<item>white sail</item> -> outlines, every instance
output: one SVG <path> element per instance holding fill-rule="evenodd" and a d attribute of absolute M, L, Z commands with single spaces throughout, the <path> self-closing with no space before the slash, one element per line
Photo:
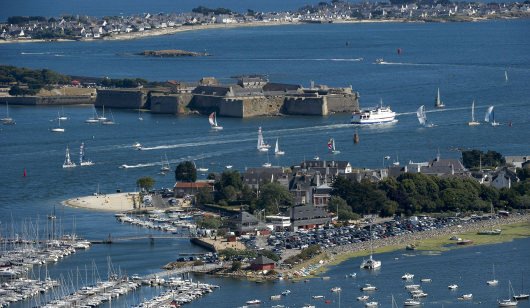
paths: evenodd
<path fill-rule="evenodd" d="M 472 103 L 472 122 L 475 122 L 474 115 L 474 100 Z"/>
<path fill-rule="evenodd" d="M 485 117 L 485 121 L 488 122 L 494 122 L 494 110 L 493 112 L 494 106 L 490 106 L 487 111 Z"/>
<path fill-rule="evenodd" d="M 277 138 L 275 146 L 275 154 L 278 155 L 284 155 L 285 153 L 285 152 L 280 150 L 279 147 L 279 145 L 278 138 Z"/>
<path fill-rule="evenodd" d="M 417 113 L 417 117 L 420 124 L 420 125 L 425 126 L 426 126 L 426 116 L 425 107 L 426 106 L 422 105 L 418 108 Z"/>
<path fill-rule="evenodd" d="M 262 133 L 261 127 L 259 127 L 258 131 L 258 135 L 257 148 L 259 151 L 263 151 L 264 152 L 269 150 L 270 146 L 265 142 L 263 138 Z"/>
<path fill-rule="evenodd" d="M 76 167 L 76 164 L 71 161 L 70 158 L 68 146 L 67 145 L 66 150 L 65 160 L 62 166 L 63 168 L 67 168 Z"/>

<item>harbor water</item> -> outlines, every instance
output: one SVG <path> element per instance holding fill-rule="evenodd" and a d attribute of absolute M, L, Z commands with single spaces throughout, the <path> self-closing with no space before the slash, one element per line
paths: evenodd
<path fill-rule="evenodd" d="M 115 78 L 140 77 L 152 80 L 196 81 L 210 75 L 224 82 L 233 82 L 230 76 L 246 74 L 267 74 L 271 82 L 309 85 L 311 80 L 334 87 L 352 87 L 360 96 L 360 107 L 375 106 L 381 100 L 397 113 L 397 124 L 359 128 L 349 124 L 350 114 L 338 114 L 322 117 L 217 118 L 223 131 L 211 131 L 206 116 L 180 116 L 143 114 L 140 122 L 136 110 L 111 110 L 117 125 L 90 125 L 83 122 L 92 116 L 92 106 L 21 107 L 9 105 L 9 112 L 18 124 L 0 127 L 0 227 L 2 236 L 27 235 L 28 225 L 44 229 L 49 223 L 45 216 L 55 212 L 59 232 L 74 233 L 87 239 L 102 240 L 110 234 L 114 237 L 141 234 L 149 231 L 116 222 L 112 213 L 91 211 L 63 206 L 61 201 L 98 192 L 135 191 L 137 178 L 153 176 L 157 188 L 172 188 L 175 182 L 173 174 L 159 175 L 162 159 L 166 154 L 173 170 L 180 161 L 191 160 L 209 167 L 209 172 L 223 172 L 228 164 L 243 172 L 246 167 L 258 167 L 266 162 L 287 167 L 318 155 L 321 160 L 347 160 L 356 168 L 381 168 L 398 161 L 402 163 L 427 161 L 435 156 L 460 158 L 459 149 L 493 150 L 506 155 L 527 155 L 530 149 L 528 98 L 530 94 L 530 41 L 528 37 L 529 19 L 477 23 L 419 24 L 347 24 L 307 25 L 209 30 L 128 41 L 0 44 L 0 64 L 51 69 L 64 74 Z M 372 273 L 359 271 L 360 259 L 354 259 L 332 268 L 326 275 L 330 280 L 313 279 L 308 283 L 283 282 L 259 284 L 245 281 L 201 276 L 194 279 L 220 285 L 221 289 L 194 302 L 189 307 L 221 306 L 235 308 L 256 297 L 270 304 L 267 299 L 285 289 L 293 291 L 291 296 L 277 302 L 294 308 L 308 303 L 312 295 L 324 295 L 338 306 L 338 295 L 328 291 L 335 286 L 342 286 L 341 307 L 359 307 L 360 284 L 372 283 L 380 289 L 372 296 L 384 306 L 390 307 L 392 293 L 400 306 L 406 296 L 400 276 L 407 272 L 434 280 L 423 288 L 428 294 L 425 307 L 473 307 L 481 302 L 484 307 L 495 307 L 496 299 L 508 296 L 508 279 L 518 294 L 521 287 L 521 271 L 528 273 L 529 239 L 522 239 L 506 244 L 458 249 L 438 255 L 403 256 L 404 251 L 378 255 L 384 268 Z M 153 246 L 146 240 L 126 242 L 110 246 L 96 245 L 68 257 L 54 265 L 34 268 L 33 275 L 43 275 L 46 269 L 53 278 L 73 276 L 79 271 L 90 281 L 95 263 L 101 276 L 105 277 L 109 255 L 113 265 L 130 274 L 146 275 L 159 271 L 161 266 L 178 258 L 178 253 L 204 251 L 183 240 L 156 240 Z M 157 59 L 119 55 L 146 50 L 179 49 L 212 53 L 213 58 Z M 277 157 L 256 151 L 257 131 L 260 125 L 266 142 L 272 144 L 277 137 L 285 156 Z M 87 156 L 95 165 L 61 169 L 67 145 L 75 163 L 82 141 Z M 487 108 L 495 105 L 496 121 L 504 124 L 495 127 L 485 124 L 470 127 L 471 104 L 474 99 L 476 117 L 482 122 Z M 428 120 L 437 125 L 431 128 L 420 128 L 415 113 L 420 104 L 426 106 Z M 148 297 L 148 289 L 121 299 L 116 305 L 129 306 L 139 298 Z M 61 122 L 65 133 L 51 133 L 58 112 L 63 112 L 69 119 Z M 494 262 L 500 284 L 493 288 L 486 286 Z M 446 109 L 434 111 L 434 100 L 438 87 Z M 340 154 L 330 155 L 326 143 L 333 137 Z M 473 300 L 457 301 L 463 293 L 473 293 Z M 451 282 L 461 286 L 453 293 L 446 288 Z M 36 306 L 35 299 L 12 307 Z M 358 272 L 358 278 L 343 278 L 349 272 Z M 145 149 L 140 152 L 132 145 L 139 141 Z M 352 141 L 356 130 L 361 141 L 357 144 Z M 372 64 L 378 58 L 383 58 L 386 64 Z M 0 104 L 0 115 L 5 115 L 5 106 Z M 521 302 L 518 307 L 528 307 L 528 302 Z M 118 168 L 124 164 L 132 168 Z"/>

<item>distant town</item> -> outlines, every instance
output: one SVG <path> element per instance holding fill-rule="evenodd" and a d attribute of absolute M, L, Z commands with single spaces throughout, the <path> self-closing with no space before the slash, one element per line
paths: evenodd
<path fill-rule="evenodd" d="M 198 7 L 187 13 L 152 14 L 146 13 L 129 16 L 115 16 L 93 17 L 82 15 L 62 15 L 58 17 L 26 16 L 12 16 L 4 23 L 0 23 L 0 42 L 15 42 L 39 40 L 44 41 L 70 40 L 121 39 L 132 39 L 145 36 L 168 34 L 183 31 L 222 27 L 259 26 L 291 24 L 320 23 L 375 22 L 446 22 L 479 21 L 500 18 L 530 18 L 530 1 L 521 2 L 499 3 L 432 1 L 415 1 L 393 0 L 389 2 L 368 2 L 354 3 L 334 0 L 329 3 L 323 1 L 317 5 L 307 5 L 294 12 L 256 12 L 250 9 L 243 13 L 235 12 L 223 8 L 211 9 L 204 7 Z"/>

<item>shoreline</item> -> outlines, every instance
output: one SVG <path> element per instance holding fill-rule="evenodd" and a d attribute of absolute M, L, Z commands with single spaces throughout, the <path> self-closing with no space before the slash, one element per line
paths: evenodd
<path fill-rule="evenodd" d="M 118 212 L 134 210 L 135 208 L 135 201 L 133 201 L 133 198 L 138 198 L 138 193 L 130 192 L 123 193 L 103 194 L 97 194 L 90 196 L 79 197 L 65 200 L 60 203 L 64 205 L 72 207 L 85 209 L 90 210 L 104 211 L 109 212 Z"/>
<path fill-rule="evenodd" d="M 114 36 L 110 36 L 101 38 L 90 38 L 68 39 L 63 38 L 53 39 L 18 39 L 0 40 L 0 44 L 21 43 L 44 43 L 79 42 L 113 41 L 138 39 L 157 36 L 168 35 L 184 32 L 203 30 L 226 29 L 249 27 L 278 26 L 287 25 L 326 24 L 350 24 L 373 23 L 443 23 L 466 22 L 480 22 L 499 19 L 519 19 L 528 17 L 498 16 L 493 16 L 496 18 L 489 18 L 486 16 L 478 16 L 459 21 L 441 19 L 434 21 L 430 19 L 416 20 L 410 20 L 402 18 L 378 20 L 335 20 L 331 22 L 314 23 L 300 22 L 284 22 L 280 21 L 272 22 L 254 22 L 230 24 L 206 24 L 181 26 L 176 28 L 169 28 L 150 30 L 146 30 L 142 32 L 121 33 Z"/>
<path fill-rule="evenodd" d="M 496 228 L 504 227 L 502 235 L 477 235 L 476 232 L 490 228 L 491 224 L 490 220 L 432 230 L 409 234 L 401 236 L 375 240 L 373 241 L 374 255 L 404 250 L 406 245 L 412 243 L 418 244 L 416 250 L 409 251 L 422 254 L 437 255 L 443 251 L 474 246 L 478 246 L 508 242 L 518 238 L 530 238 L 530 215 L 515 215 L 504 218 L 500 221 L 495 221 Z M 294 282 L 304 279 L 314 278 L 328 271 L 330 266 L 336 266 L 353 258 L 368 256 L 370 252 L 370 242 L 363 242 L 323 249 L 322 253 L 287 270 L 277 268 L 273 270 Z M 227 272 L 214 274 L 255 281 L 270 281 L 279 279 L 276 275 L 271 277 L 264 274 L 253 273 L 253 275 L 241 274 Z M 474 240 L 473 245 L 457 245 L 455 241 L 448 240 L 451 235 Z M 307 276 L 296 276 L 295 272 L 307 271 L 312 268 Z M 521 233 L 521 228 L 527 231 Z M 446 244 L 455 244 L 449 246 Z"/>

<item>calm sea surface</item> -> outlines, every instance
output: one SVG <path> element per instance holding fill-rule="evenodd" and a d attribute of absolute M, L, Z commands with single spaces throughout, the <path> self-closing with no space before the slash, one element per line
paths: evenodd
<path fill-rule="evenodd" d="M 60 201 L 96 192 L 134 191 L 136 178 L 147 176 L 155 178 L 157 187 L 173 187 L 175 177 L 158 175 L 162 158 L 166 153 L 173 168 L 181 161 L 192 160 L 209 167 L 211 172 L 222 172 L 227 164 L 241 171 L 246 167 L 257 167 L 268 161 L 275 165 L 290 166 L 318 154 L 322 160 L 348 160 L 356 168 L 379 168 L 394 162 L 425 161 L 440 153 L 441 157 L 460 157 L 455 148 L 495 150 L 505 155 L 521 155 L 530 153 L 530 114 L 528 107 L 530 92 L 530 19 L 481 23 L 422 24 L 343 24 L 287 26 L 200 31 L 131 41 L 37 44 L 1 44 L 0 64 L 52 69 L 65 74 L 116 78 L 141 77 L 151 80 L 195 81 L 211 75 L 224 82 L 232 82 L 229 76 L 245 74 L 267 74 L 271 81 L 309 86 L 310 81 L 331 86 L 350 86 L 360 93 L 360 107 L 375 106 L 380 99 L 398 113 L 398 122 L 390 126 L 356 127 L 348 124 L 350 116 L 258 118 L 246 119 L 218 118 L 224 130 L 211 133 L 205 116 L 142 115 L 145 121 L 140 122 L 136 111 L 112 110 L 117 126 L 87 125 L 83 121 L 92 116 L 92 108 L 88 106 L 64 107 L 66 132 L 62 134 L 49 132 L 61 107 L 26 107 L 10 106 L 9 110 L 17 125 L 0 127 L 0 215 L 2 235 L 22 234 L 25 227 L 32 224 L 44 229 L 47 214 L 55 210 L 63 230 L 91 239 L 146 233 L 147 231 L 115 222 L 112 214 L 62 207 Z M 308 284 L 300 283 L 257 284 L 227 279 L 199 278 L 222 285 L 221 289 L 193 303 L 190 307 L 216 306 L 236 307 L 253 298 L 265 299 L 290 288 L 294 295 L 283 303 L 294 308 L 309 302 L 310 295 L 324 295 L 338 303 L 338 298 L 328 290 L 335 285 L 343 287 L 342 306 L 360 307 L 358 286 L 366 282 L 375 284 L 380 290 L 373 296 L 384 306 L 390 306 L 392 293 L 400 304 L 406 297 L 400 277 L 406 272 L 434 279 L 424 290 L 429 294 L 426 307 L 472 307 L 481 302 L 483 307 L 493 307 L 497 298 L 507 296 L 507 280 L 511 279 L 517 293 L 520 289 L 520 270 L 528 271 L 529 239 L 500 245 L 464 248 L 434 256 L 403 257 L 400 252 L 380 255 L 384 269 L 372 274 L 358 271 L 360 259 L 349 261 L 327 273 L 329 281 L 315 280 Z M 54 277 L 71 274 L 77 267 L 91 273 L 92 263 L 97 264 L 101 277 L 106 277 L 107 256 L 111 257 L 112 263 L 128 273 L 149 274 L 178 257 L 179 252 L 202 251 L 183 240 L 158 242 L 153 246 L 141 241 L 108 246 L 94 246 L 48 268 Z M 157 59 L 118 55 L 148 49 L 180 49 L 212 53 L 214 57 L 186 59 Z M 257 126 L 262 126 L 265 140 L 272 144 L 277 137 L 286 154 L 283 158 L 256 152 Z M 76 163 L 81 142 L 85 142 L 87 157 L 96 162 L 94 166 L 61 169 L 67 145 Z M 495 105 L 496 120 L 505 125 L 494 127 L 485 124 L 469 128 L 473 99 L 477 118 L 482 121 L 488 105 Z M 420 128 L 414 112 L 421 104 L 426 106 L 429 120 L 438 125 L 432 128 Z M 499 287 L 486 288 L 492 262 L 498 269 Z M 438 87 L 447 109 L 433 111 L 433 103 Z M 136 299 L 148 297 L 149 290 L 124 298 L 121 305 L 132 305 Z M 332 136 L 341 154 L 330 156 L 326 144 Z M 457 301 L 462 293 L 474 293 L 473 301 Z M 343 278 L 350 271 L 360 272 L 356 280 Z M 138 152 L 132 145 L 138 140 L 147 150 Z M 451 293 L 446 286 L 454 282 L 462 286 Z M 357 129 L 361 143 L 354 146 L 352 139 Z M 388 64 L 371 64 L 377 58 L 383 58 Z M 0 105 L 0 115 L 5 115 L 5 107 Z M 134 167 L 120 170 L 123 163 Z M 519 307 L 528 307 L 528 303 L 520 303 Z"/>

